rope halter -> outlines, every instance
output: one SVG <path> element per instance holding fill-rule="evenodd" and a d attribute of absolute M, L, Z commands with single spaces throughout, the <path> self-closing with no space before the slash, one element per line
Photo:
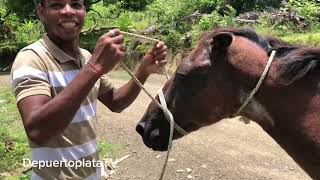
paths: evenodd
<path fill-rule="evenodd" d="M 274 49 L 271 53 L 267 63 L 263 72 L 260 78 L 255 87 L 251 92 L 248 97 L 247 97 L 245 101 L 237 111 L 236 113 L 231 116 L 232 117 L 238 116 L 249 103 L 252 99 L 261 86 L 261 85 L 265 78 L 270 68 L 275 56 L 276 52 Z M 246 124 L 250 123 L 250 120 L 246 118 L 242 118 L 241 120 L 243 120 Z"/>

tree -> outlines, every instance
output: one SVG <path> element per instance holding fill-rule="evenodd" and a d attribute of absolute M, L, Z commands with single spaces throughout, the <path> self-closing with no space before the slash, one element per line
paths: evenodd
<path fill-rule="evenodd" d="M 35 10 L 35 6 L 33 2 L 34 1 L 28 0 L 29 1 L 23 0 L 4 0 L 4 6 L 6 7 L 7 11 L 11 13 L 14 12 L 19 18 L 20 19 L 25 19 L 36 18 Z M 117 4 L 118 7 L 123 9 L 126 10 L 138 11 L 143 10 L 146 6 L 147 5 L 153 1 L 149 0 L 130 0 L 132 1 L 122 0 L 118 1 L 114 0 L 84 0 L 85 5 L 87 10 L 88 11 L 92 10 L 92 5 L 100 2 L 104 2 L 102 3 L 107 6 L 110 4 Z"/>

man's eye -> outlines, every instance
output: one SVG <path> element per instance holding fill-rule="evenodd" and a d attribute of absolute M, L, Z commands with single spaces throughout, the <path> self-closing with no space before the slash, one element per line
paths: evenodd
<path fill-rule="evenodd" d="M 77 9 L 83 9 L 84 8 L 84 4 L 79 2 L 74 2 L 76 3 L 72 3 L 71 6 L 72 8 Z"/>
<path fill-rule="evenodd" d="M 49 4 L 48 7 L 54 9 L 59 10 L 57 9 L 61 9 L 65 6 L 63 4 L 59 3 L 51 3 L 53 4 Z"/>

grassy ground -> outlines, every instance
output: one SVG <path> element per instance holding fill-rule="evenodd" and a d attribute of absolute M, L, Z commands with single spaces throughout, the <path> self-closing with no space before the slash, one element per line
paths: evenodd
<path fill-rule="evenodd" d="M 27 137 L 23 128 L 20 118 L 18 110 L 16 106 L 16 101 L 13 93 L 10 87 L 8 85 L 0 87 L 0 179 L 29 179 L 31 171 L 26 168 L 22 167 L 23 163 L 23 158 L 31 159 L 31 155 L 30 150 L 28 146 Z M 122 147 L 120 145 L 114 144 L 107 142 L 103 141 L 99 141 L 99 149 L 100 157 L 106 157 L 110 155 L 115 151 Z"/>
<path fill-rule="evenodd" d="M 31 158 L 30 152 L 28 146 L 26 135 L 24 131 L 21 123 L 19 120 L 19 113 L 16 106 L 16 102 L 13 94 L 9 86 L 5 86 L 0 88 L 0 174 L 11 175 L 16 175 L 23 171 L 22 162 L 22 158 Z M 23 174 L 18 175 L 23 177 Z"/>

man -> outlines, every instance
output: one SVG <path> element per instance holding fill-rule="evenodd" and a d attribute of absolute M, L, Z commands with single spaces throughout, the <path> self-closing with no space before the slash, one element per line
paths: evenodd
<path fill-rule="evenodd" d="M 15 60 L 12 70 L 12 84 L 14 88 L 18 106 L 29 142 L 32 153 L 33 162 L 43 162 L 47 163 L 45 167 L 33 167 L 32 179 L 99 179 L 101 169 L 91 164 L 79 164 L 79 162 L 95 162 L 99 159 L 98 154 L 96 124 L 96 107 L 97 99 L 114 112 L 120 112 L 131 104 L 140 92 L 140 88 L 131 80 L 119 88 L 114 88 L 104 74 L 110 71 L 122 60 L 124 53 L 122 48 L 123 36 L 119 30 L 115 29 L 101 36 L 98 40 L 92 55 L 88 51 L 79 48 L 79 35 L 84 23 L 84 18 L 86 13 L 83 0 L 38 0 L 36 8 L 39 17 L 45 28 L 46 32 L 42 39 L 28 46 L 20 51 Z M 166 63 L 165 59 L 167 47 L 160 41 L 144 57 L 135 74 L 143 84 L 150 74 L 155 72 Z"/>

